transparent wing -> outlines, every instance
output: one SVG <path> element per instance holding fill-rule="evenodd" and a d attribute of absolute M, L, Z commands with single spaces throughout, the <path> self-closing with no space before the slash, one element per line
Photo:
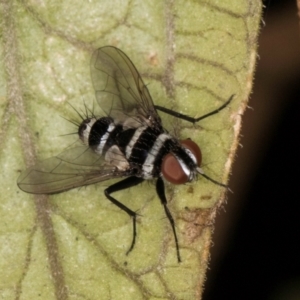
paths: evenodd
<path fill-rule="evenodd" d="M 67 149 L 59 155 L 48 159 L 37 164 L 22 172 L 18 179 L 18 185 L 20 189 L 28 193 L 41 194 L 46 194 L 60 192 L 76 187 L 87 185 L 117 177 L 126 176 L 130 175 L 125 171 L 120 171 L 114 166 L 104 164 L 104 159 L 85 146 L 74 147 L 76 148 Z"/>
<path fill-rule="evenodd" d="M 117 121 L 123 113 L 124 118 L 139 116 L 142 116 L 144 120 L 146 120 L 148 126 L 161 124 L 161 120 L 157 113 L 148 90 L 137 70 L 126 54 L 119 49 L 111 46 L 107 46 L 98 49 L 93 53 L 91 61 L 91 76 L 98 103 L 102 109 Z"/>

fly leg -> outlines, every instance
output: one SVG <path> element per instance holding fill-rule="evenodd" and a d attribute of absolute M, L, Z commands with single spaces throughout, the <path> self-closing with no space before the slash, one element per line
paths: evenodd
<path fill-rule="evenodd" d="M 106 189 L 104 191 L 105 195 L 110 201 L 128 214 L 133 220 L 133 237 L 131 245 L 129 249 L 126 253 L 127 256 L 133 249 L 135 244 L 136 236 L 136 221 L 137 213 L 133 211 L 110 195 L 112 193 L 126 189 L 137 185 L 144 181 L 144 179 L 138 177 L 132 176 L 114 184 L 110 186 Z"/>
<path fill-rule="evenodd" d="M 212 111 L 200 117 L 196 118 L 191 117 L 166 108 L 161 106 L 155 105 L 154 106 L 156 109 L 163 112 L 176 117 L 187 121 L 193 123 L 195 123 L 206 118 L 219 112 L 225 108 L 232 100 L 234 96 L 235 95 L 231 95 L 229 99 L 221 106 L 215 110 Z"/>
<path fill-rule="evenodd" d="M 165 212 L 166 215 L 171 225 L 175 241 L 176 249 L 177 254 L 178 262 L 181 262 L 181 258 L 180 256 L 178 240 L 175 227 L 175 222 L 167 205 L 167 200 L 165 194 L 165 188 L 163 179 L 160 177 L 159 177 L 156 183 L 156 190 L 159 197 L 164 208 Z"/>

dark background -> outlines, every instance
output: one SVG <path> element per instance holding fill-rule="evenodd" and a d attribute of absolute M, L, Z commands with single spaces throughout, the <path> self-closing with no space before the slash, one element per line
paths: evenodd
<path fill-rule="evenodd" d="M 266 6 L 261 24 L 261 33 L 259 39 L 258 59 L 253 92 L 249 104 L 252 109 L 247 110 L 243 124 L 241 144 L 232 172 L 230 186 L 234 193 L 228 197 L 227 203 L 217 216 L 211 257 L 210 270 L 208 270 L 203 300 L 235 299 L 250 300 L 300 300 L 300 199 L 299 195 L 300 189 L 300 125 L 300 41 L 299 24 L 297 13 L 296 0 L 286 0 L 276 1 L 272 0 L 263 2 Z"/>

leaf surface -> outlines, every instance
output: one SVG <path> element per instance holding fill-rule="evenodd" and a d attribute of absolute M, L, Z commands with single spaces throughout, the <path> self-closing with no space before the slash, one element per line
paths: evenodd
<path fill-rule="evenodd" d="M 24 194 L 15 183 L 20 172 L 35 162 L 58 154 L 77 140 L 76 135 L 60 136 L 77 130 L 65 119 L 73 119 L 77 116 L 67 102 L 82 112 L 85 103 L 91 108 L 95 97 L 91 82 L 89 60 L 94 49 L 107 45 L 113 45 L 123 50 L 133 61 L 146 83 L 155 103 L 195 117 L 203 115 L 217 108 L 235 93 L 234 101 L 223 111 L 194 125 L 162 115 L 165 126 L 180 138 L 190 137 L 201 146 L 203 157 L 203 169 L 207 175 L 221 182 L 227 181 L 238 142 L 241 120 L 251 88 L 256 55 L 256 46 L 261 10 L 261 1 L 234 0 L 230 1 L 69 1 L 21 1 L 1 0 L 1 44 L 0 93 L 1 123 L 0 142 L 1 148 L 0 245 L 1 294 L 3 299 L 200 299 L 209 256 L 212 228 L 215 212 L 224 199 L 225 190 L 201 177 L 195 182 L 181 186 L 166 185 L 169 207 L 175 219 L 183 263 L 177 262 L 174 240 L 170 226 L 151 182 L 114 195 L 118 200 L 139 213 L 136 246 L 130 254 L 126 256 L 132 237 L 132 223 L 128 216 L 105 198 L 103 192 L 110 182 L 90 186 L 50 196 Z"/>

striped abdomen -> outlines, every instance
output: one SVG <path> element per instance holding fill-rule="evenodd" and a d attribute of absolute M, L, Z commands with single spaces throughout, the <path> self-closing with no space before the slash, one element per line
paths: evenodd
<path fill-rule="evenodd" d="M 112 118 L 106 117 L 97 119 L 95 118 L 90 118 L 83 121 L 78 130 L 79 136 L 82 141 L 97 153 L 103 156 L 106 162 L 117 167 L 120 170 L 126 170 L 130 171 L 130 175 L 134 175 L 145 179 L 149 179 L 160 176 L 161 172 L 161 166 L 164 158 L 168 153 L 172 153 L 180 163 L 188 178 L 193 179 L 193 169 L 195 169 L 195 164 L 187 150 L 180 145 L 179 142 L 161 129 L 147 126 L 142 126 L 135 128 L 128 128 L 124 129 L 122 124 L 115 124 Z"/>

